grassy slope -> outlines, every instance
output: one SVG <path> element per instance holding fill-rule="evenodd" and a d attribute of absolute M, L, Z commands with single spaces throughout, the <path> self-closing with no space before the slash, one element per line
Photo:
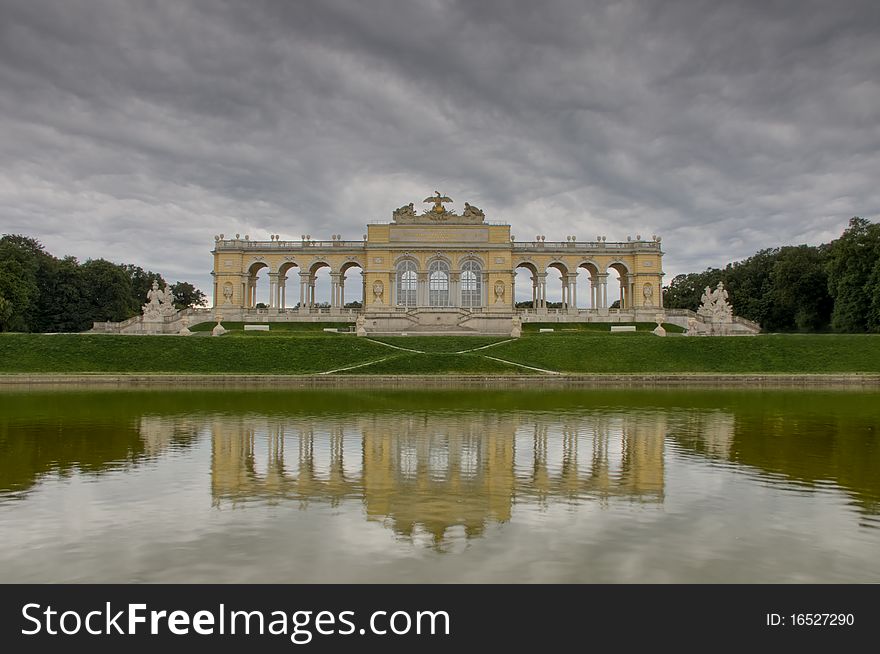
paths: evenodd
<path fill-rule="evenodd" d="M 381 342 L 426 352 L 421 354 L 399 351 L 357 336 L 316 333 L 262 334 L 257 338 L 227 336 L 217 337 L 0 334 L 0 372 L 139 372 L 305 374 L 339 369 L 379 360 L 383 362 L 354 369 L 357 374 L 529 373 L 529 371 L 486 358 L 490 356 L 539 368 L 572 373 L 666 373 L 709 372 L 738 373 L 805 373 L 880 372 L 880 335 L 764 335 L 756 337 L 707 338 L 657 337 L 644 333 L 610 335 L 586 331 L 528 334 L 517 340 L 487 337 L 384 337 Z M 487 349 L 461 355 L 454 353 L 492 343 L 499 343 Z"/>
<path fill-rule="evenodd" d="M 611 325 L 627 326 L 635 325 L 638 332 L 651 332 L 657 327 L 657 322 L 613 323 L 561 323 L 547 322 L 545 323 L 524 323 L 522 327 L 524 333 L 537 332 L 541 329 L 554 329 L 554 332 L 562 332 L 566 333 L 575 332 L 610 333 L 610 329 Z M 664 323 L 663 326 L 667 333 L 684 333 L 685 329 L 677 325 L 670 323 Z"/>
<path fill-rule="evenodd" d="M 536 335 L 492 348 L 493 356 L 564 372 L 632 373 L 639 372 L 805 373 L 859 372 L 880 372 L 880 335 L 768 335 L 749 337 L 658 338 L 652 335 L 632 334 L 598 335 L 553 333 Z"/>
<path fill-rule="evenodd" d="M 399 347 L 426 352 L 447 353 L 461 352 L 508 340 L 504 337 L 460 336 L 408 336 L 406 337 L 368 337 L 376 341 L 391 344 Z"/>
<path fill-rule="evenodd" d="M 246 336 L 283 333 L 283 335 L 324 335 L 324 328 L 340 329 L 346 331 L 354 327 L 354 321 L 346 322 L 282 323 L 270 323 L 225 321 L 221 324 L 231 333 L 245 335 L 243 328 L 244 324 L 254 325 L 269 324 L 270 328 L 269 332 L 261 331 L 247 331 Z M 203 322 L 188 327 L 193 332 L 211 332 L 216 325 L 216 322 Z"/>
<path fill-rule="evenodd" d="M 319 372 L 387 357 L 388 348 L 353 336 L 257 338 L 246 341 L 235 338 L 156 336 L 0 334 L 0 372 L 155 372 L 210 373 L 216 372 L 297 374 Z"/>

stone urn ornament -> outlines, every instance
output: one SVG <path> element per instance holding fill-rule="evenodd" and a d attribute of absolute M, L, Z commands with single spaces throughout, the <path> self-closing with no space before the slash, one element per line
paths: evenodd
<path fill-rule="evenodd" d="M 217 315 L 216 318 L 217 324 L 212 330 L 212 336 L 220 336 L 226 333 L 228 331 L 221 325 L 222 319 L 222 315 Z"/>

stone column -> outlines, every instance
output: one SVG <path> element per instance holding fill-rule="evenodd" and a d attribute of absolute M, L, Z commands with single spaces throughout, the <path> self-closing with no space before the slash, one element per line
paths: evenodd
<path fill-rule="evenodd" d="M 547 305 L 546 298 L 546 279 L 547 275 L 545 271 L 544 273 L 538 273 L 538 300 L 539 308 L 542 312 L 546 312 Z"/>
<path fill-rule="evenodd" d="M 449 306 L 456 307 L 461 307 L 461 296 L 460 273 L 456 271 L 449 271 Z"/>
<path fill-rule="evenodd" d="M 494 287 L 492 290 L 492 295 L 490 301 L 489 288 L 489 273 L 482 270 L 480 274 L 481 290 L 481 295 L 480 306 L 485 309 L 489 307 L 490 303 L 494 304 Z"/>
<path fill-rule="evenodd" d="M 339 281 L 340 277 L 340 273 L 330 272 L 331 282 L 331 312 L 338 312 L 341 308 L 342 304 L 339 297 L 339 289 L 340 285 Z"/>
<path fill-rule="evenodd" d="M 367 276 L 366 271 L 361 270 L 361 291 L 362 295 L 361 300 L 362 307 L 361 311 L 365 311 L 367 306 L 366 284 Z"/>
<path fill-rule="evenodd" d="M 339 283 L 340 306 L 343 310 L 345 306 L 345 290 L 344 292 L 346 275 L 340 272 Z"/>
<path fill-rule="evenodd" d="M 279 307 L 282 309 L 286 309 L 286 283 L 287 277 L 285 276 L 283 277 L 279 277 L 279 282 L 280 290 L 279 297 L 280 295 Z"/>
<path fill-rule="evenodd" d="M 271 309 L 277 308 L 277 287 L 278 273 L 268 273 L 269 281 L 269 294 L 268 307 Z"/>
<path fill-rule="evenodd" d="M 428 272 L 417 272 L 417 306 L 420 307 L 428 306 L 429 302 L 428 301 L 429 296 L 428 289 Z"/>
<path fill-rule="evenodd" d="M 596 298 L 596 308 L 601 310 L 606 311 L 608 306 L 607 297 L 607 283 L 608 273 L 597 275 L 597 285 L 595 290 Z"/>
<path fill-rule="evenodd" d="M 517 312 L 516 303 L 516 294 L 515 296 L 516 289 L 515 285 L 516 281 L 516 275 L 514 270 L 509 273 L 509 285 L 508 302 L 510 307 L 512 311 Z"/>
<path fill-rule="evenodd" d="M 310 274 L 306 271 L 302 271 L 299 273 L 300 283 L 300 302 L 298 311 L 302 313 L 308 313 L 308 294 Z"/>
<path fill-rule="evenodd" d="M 538 285 L 537 274 L 531 277 L 533 285 L 532 304 L 532 308 L 536 310 L 538 307 Z"/>

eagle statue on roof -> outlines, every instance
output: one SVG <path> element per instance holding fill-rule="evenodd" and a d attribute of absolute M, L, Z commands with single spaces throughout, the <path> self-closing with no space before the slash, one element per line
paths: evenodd
<path fill-rule="evenodd" d="M 440 191 L 435 191 L 435 195 L 424 199 L 423 202 L 430 202 L 434 204 L 433 208 L 430 211 L 440 214 L 447 212 L 443 206 L 443 203 L 450 203 L 454 201 L 447 196 L 441 196 Z"/>

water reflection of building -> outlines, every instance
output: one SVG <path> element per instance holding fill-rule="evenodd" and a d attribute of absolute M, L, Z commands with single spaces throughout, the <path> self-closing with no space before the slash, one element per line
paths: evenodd
<path fill-rule="evenodd" d="M 726 412 L 717 411 L 713 412 L 695 412 L 687 416 L 685 428 L 682 432 L 688 435 L 692 441 L 691 446 L 695 449 L 712 457 L 726 459 L 730 457 L 736 431 L 736 421 L 734 415 Z"/>
<path fill-rule="evenodd" d="M 143 447 L 144 456 L 151 457 L 157 456 L 181 443 L 187 443 L 196 437 L 203 425 L 201 420 L 178 415 L 166 416 L 148 415 L 139 416 L 138 431 Z"/>
<path fill-rule="evenodd" d="M 647 419 L 609 415 L 579 416 L 563 422 L 543 415 L 473 413 L 472 414 L 374 415 L 323 421 L 321 430 L 310 420 L 218 416 L 211 419 L 212 449 L 212 493 L 215 503 L 255 500 L 339 501 L 344 498 L 362 499 L 368 519 L 381 521 L 400 535 L 409 536 L 424 530 L 440 543 L 449 527 L 462 527 L 468 536 L 480 535 L 488 523 L 509 521 L 516 500 L 548 502 L 617 497 L 646 502 L 663 500 L 665 420 L 656 414 Z"/>

